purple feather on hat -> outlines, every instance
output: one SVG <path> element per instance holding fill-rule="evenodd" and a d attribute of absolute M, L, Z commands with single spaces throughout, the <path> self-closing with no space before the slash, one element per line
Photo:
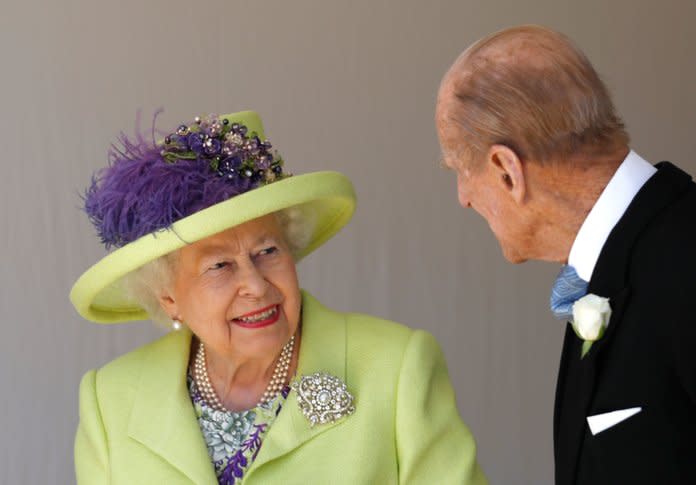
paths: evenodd
<path fill-rule="evenodd" d="M 153 137 L 148 141 L 138 129 L 132 139 L 122 133 L 119 139 L 120 148 L 113 144 L 109 152 L 109 164 L 93 176 L 91 184 L 84 196 L 84 209 L 106 248 L 121 247 L 147 234 L 168 228 L 176 221 L 258 186 L 262 181 L 258 179 L 226 177 L 211 169 L 210 159 L 202 158 L 177 160 L 174 164 L 162 157 L 162 148 L 154 142 L 154 125 L 158 112 L 153 119 Z"/>

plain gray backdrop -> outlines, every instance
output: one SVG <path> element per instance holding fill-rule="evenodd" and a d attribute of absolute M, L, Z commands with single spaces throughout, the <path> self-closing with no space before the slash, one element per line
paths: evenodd
<path fill-rule="evenodd" d="M 268 134 L 296 174 L 326 168 L 345 172 L 355 184 L 360 202 L 354 220 L 339 236 L 300 265 L 302 285 L 331 307 L 375 314 L 432 331 L 445 349 L 462 416 L 478 439 L 480 461 L 493 484 L 552 484 L 552 409 L 563 328 L 547 311 L 548 292 L 559 266 L 535 262 L 517 266 L 506 264 L 484 220 L 457 205 L 454 176 L 438 168 L 439 151 L 433 121 L 434 101 L 441 76 L 463 48 L 487 33 L 521 23 L 540 23 L 559 29 L 578 41 L 609 85 L 633 138 L 632 147 L 653 163 L 666 158 L 696 174 L 696 67 L 694 61 L 696 2 L 688 1 L 643 2 L 632 0 L 386 1 L 382 0 L 262 2 L 216 1 L 117 1 L 64 0 L 60 2 L 3 2 L 0 14 L 0 164 L 0 215 L 2 250 L 0 379 L 1 386 L 0 483 L 73 483 L 72 445 L 77 419 L 77 390 L 81 374 L 157 337 L 160 332 L 147 322 L 104 327 L 85 322 L 75 312 L 66 297 L 74 280 L 104 253 L 80 208 L 80 195 L 94 170 L 105 165 L 107 148 L 121 129 L 131 133 L 137 109 L 142 109 L 146 123 L 157 107 L 167 108 L 159 121 L 163 131 L 198 114 L 254 109 L 262 113 Z"/>

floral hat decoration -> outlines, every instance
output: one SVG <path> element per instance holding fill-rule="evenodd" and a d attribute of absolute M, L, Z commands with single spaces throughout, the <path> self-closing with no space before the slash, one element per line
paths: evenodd
<path fill-rule="evenodd" d="M 246 111 L 220 116 L 195 117 L 193 123 L 181 125 L 161 141 L 148 140 L 139 133 L 132 140 L 122 134 L 119 147 L 113 145 L 109 155 L 109 164 L 95 175 L 85 195 L 85 211 L 109 253 L 80 277 L 71 289 L 70 298 L 78 313 L 88 320 L 100 323 L 114 323 L 148 318 L 147 313 L 128 297 L 121 284 L 123 277 L 151 261 L 189 244 L 243 223 L 284 209 L 295 208 L 301 213 L 311 213 L 313 230 L 308 243 L 299 250 L 296 259 L 301 259 L 335 235 L 351 219 L 355 206 L 355 194 L 350 180 L 340 173 L 325 171 L 293 176 L 286 172 L 283 159 L 265 137 L 261 119 L 256 112 Z"/>

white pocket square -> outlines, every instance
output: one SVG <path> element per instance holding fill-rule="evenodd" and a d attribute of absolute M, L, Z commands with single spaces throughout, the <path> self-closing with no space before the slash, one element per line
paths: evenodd
<path fill-rule="evenodd" d="M 635 407 L 589 416 L 586 418 L 592 435 L 595 435 L 637 414 L 642 411 L 642 407 Z"/>

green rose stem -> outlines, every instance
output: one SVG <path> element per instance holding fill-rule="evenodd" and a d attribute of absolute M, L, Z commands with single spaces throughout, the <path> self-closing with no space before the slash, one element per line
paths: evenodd
<path fill-rule="evenodd" d="M 588 353 L 594 342 L 593 341 L 585 340 L 582 345 L 581 355 L 581 359 L 584 358 L 587 353 Z"/>

